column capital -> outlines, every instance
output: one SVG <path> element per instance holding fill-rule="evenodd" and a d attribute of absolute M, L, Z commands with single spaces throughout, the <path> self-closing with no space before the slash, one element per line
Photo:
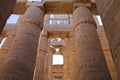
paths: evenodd
<path fill-rule="evenodd" d="M 23 25 L 27 24 L 25 23 L 33 24 L 37 26 L 42 30 L 43 26 L 43 18 L 44 14 L 43 16 L 43 11 L 39 8 L 36 6 L 30 6 L 20 20 L 20 24 Z"/>
<path fill-rule="evenodd" d="M 81 7 L 76 8 L 73 13 L 74 27 L 74 29 L 80 24 L 88 23 L 92 24 L 96 26 L 96 24 L 92 15 L 88 8 L 84 6 L 79 6 Z M 95 28 L 96 28 L 96 27 L 95 26 Z"/>

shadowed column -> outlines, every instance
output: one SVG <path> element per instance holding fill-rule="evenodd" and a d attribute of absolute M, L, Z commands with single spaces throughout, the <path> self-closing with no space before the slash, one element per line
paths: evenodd
<path fill-rule="evenodd" d="M 34 6 L 30 6 L 32 7 L 29 7 L 22 18 L 21 18 L 19 26 L 20 26 L 20 27 L 17 33 L 10 50 L 8 53 L 8 57 L 7 55 L 6 59 L 3 64 L 0 74 L 0 80 L 33 80 L 34 67 L 35 67 L 36 58 L 38 47 L 39 37 L 42 29 L 43 21 L 43 12 L 38 8 Z"/>
<path fill-rule="evenodd" d="M 75 70 L 77 71 L 71 74 L 76 74 L 76 79 L 73 80 L 111 80 L 110 74 L 109 73 L 108 68 L 106 64 L 105 58 L 103 54 L 103 53 L 98 37 L 96 29 L 96 26 L 93 18 L 91 13 L 90 12 L 86 7 L 83 6 L 76 8 L 73 14 L 74 24 L 75 33 L 77 45 L 77 52 L 74 63 L 75 64 L 77 65 L 77 69 L 79 70 Z"/>

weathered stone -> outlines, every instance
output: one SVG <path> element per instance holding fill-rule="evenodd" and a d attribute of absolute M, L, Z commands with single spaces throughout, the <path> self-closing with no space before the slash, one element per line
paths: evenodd
<path fill-rule="evenodd" d="M 108 41 L 105 34 L 103 27 L 104 26 L 99 26 L 98 24 L 97 29 L 97 30 L 99 38 L 103 51 L 105 57 L 108 67 L 109 70 L 111 75 L 112 80 L 118 80 L 117 71 L 116 73 L 115 67 L 113 63 L 113 60 L 111 55 L 112 55 L 110 51 L 109 44 L 108 46 Z"/>
<path fill-rule="evenodd" d="M 119 53 L 120 47 L 119 43 L 120 45 L 120 32 L 119 34 L 120 30 L 120 24 L 119 26 L 120 20 L 120 9 L 119 5 L 120 1 L 118 0 L 96 0 L 96 2 L 100 15 L 101 15 L 104 26 L 105 32 L 108 39 L 109 44 L 111 53 L 112 53 L 112 56 L 115 64 L 116 70 L 118 74 L 119 80 L 120 78 L 120 68 L 119 70 L 120 65 L 119 60 L 120 60 L 119 55 L 120 57 Z"/>
<path fill-rule="evenodd" d="M 70 42 L 70 80 L 77 80 L 78 78 L 78 73 L 77 75 L 78 69 L 78 65 L 77 67 L 78 62 L 78 58 L 77 57 L 79 56 L 76 56 L 77 52 L 77 48 L 75 36 L 75 32 L 73 30 L 70 34 L 69 40 Z"/>
<path fill-rule="evenodd" d="M 96 0 L 97 2 L 99 13 L 102 16 L 103 24 L 104 24 L 105 33 L 106 33 L 109 43 L 110 46 L 110 50 L 108 45 L 106 45 L 107 42 L 103 38 L 105 36 L 105 34 L 104 35 L 101 34 L 103 33 L 103 30 L 100 29 L 98 29 L 98 33 L 99 35 L 97 36 L 95 23 L 89 11 L 90 10 L 92 12 L 92 15 L 94 14 L 96 14 L 97 8 L 96 9 L 95 0 L 46 0 L 46 1 L 44 1 L 41 3 L 33 1 L 30 2 L 26 0 L 17 0 L 17 2 L 16 5 L 14 7 L 13 13 L 24 14 L 27 8 L 30 7 L 31 5 L 36 5 L 37 7 L 42 8 L 41 10 L 44 8 L 41 5 L 44 5 L 45 7 L 45 12 L 44 13 L 51 13 L 46 15 L 48 17 L 44 17 L 45 19 L 44 28 L 47 31 L 47 36 L 50 39 L 50 38 L 64 38 L 65 41 L 65 38 L 68 38 L 69 45 L 63 47 L 60 49 L 60 53 L 62 53 L 64 57 L 64 64 L 63 65 L 51 65 L 52 64 L 52 56 L 55 50 L 53 48 L 49 48 L 50 45 L 48 45 L 48 54 L 46 54 L 46 51 L 47 51 L 46 43 L 44 44 L 44 41 L 46 41 L 46 39 L 42 40 L 43 42 L 41 44 L 38 44 L 38 37 L 40 32 L 41 32 L 42 26 L 43 24 L 41 23 L 43 19 L 41 11 L 38 11 L 37 13 L 36 8 L 31 8 L 32 11 L 28 11 L 28 14 L 22 15 L 20 17 L 17 23 L 19 23 L 18 27 L 15 28 L 16 24 L 8 24 L 6 25 L 7 27 L 5 27 L 4 31 L 6 31 L 8 36 L 8 39 L 10 39 L 10 40 L 6 40 L 5 44 L 2 46 L 2 48 L 0 49 L 0 64 L 3 64 L 3 67 L 1 68 L 2 65 L 0 65 L 0 67 L 2 70 L 3 71 L 0 76 L 3 76 L 0 78 L 1 80 L 13 80 L 14 78 L 15 80 L 31 80 L 33 76 L 33 72 L 34 72 L 34 78 L 32 79 L 36 80 L 39 79 L 39 80 L 44 80 L 62 79 L 63 80 L 82 80 L 85 79 L 85 80 L 103 80 L 104 78 L 105 80 L 111 80 L 106 64 L 107 61 L 107 63 L 112 79 L 112 80 L 119 80 L 117 79 L 116 71 L 119 73 L 120 72 L 119 66 L 120 66 L 119 61 L 120 60 L 119 58 L 120 46 L 119 47 L 120 37 L 119 31 L 120 32 L 120 25 L 119 26 L 120 14 L 119 2 L 120 3 L 120 1 L 119 0 Z M 62 14 L 64 13 L 67 14 L 70 13 L 66 19 L 64 17 L 64 20 L 68 21 L 68 24 L 61 24 L 61 21 L 60 24 L 58 24 L 60 20 L 60 21 L 63 20 L 63 17 L 56 18 L 58 16 L 54 15 L 55 18 L 50 18 L 50 14 Z M 1 23 L 0 21 L 1 25 L 5 25 L 3 24 L 5 21 L 2 21 L 2 17 L 8 17 L 6 14 L 2 14 L 2 17 L 0 16 Z M 9 53 L 11 53 L 7 57 L 6 59 L 5 62 L 2 61 L 3 61 L 9 50 L 10 47 L 11 49 Z M 1 7 L 2 13 L 6 12 L 7 9 Z M 38 55 L 36 54 L 37 53 L 37 45 L 40 45 L 41 47 L 39 49 Z M 101 47 L 100 47 L 99 40 L 101 41 L 101 44 L 103 49 L 103 52 L 101 51 Z M 37 62 L 36 62 L 36 65 L 35 65 L 36 55 L 37 55 Z M 116 71 L 114 69 L 114 64 L 116 65 Z M 5 4 L 7 8 L 9 5 L 6 5 L 6 4 L 9 4 L 9 2 Z M 17 35 L 14 41 L 13 41 L 14 36 Z M 52 24 L 50 23 L 50 20 L 53 20 Z M 14 33 L 14 35 L 13 36 L 10 36 L 11 34 Z M 114 64 L 112 63 L 112 58 L 113 58 Z M 89 8 L 89 10 L 86 10 L 86 8 L 85 7 Z M 20 28 L 16 34 L 17 29 Z M 8 10 L 8 13 L 10 14 L 9 12 L 12 12 Z M 77 16 L 73 14 L 79 14 Z M 35 66 L 36 68 L 35 70 L 33 70 Z M 98 28 L 101 28 L 101 26 L 99 26 Z M 106 62 L 104 56 L 106 57 Z M 0 11 L 0 15 L 1 15 L 1 11 Z M 13 43 L 12 45 L 9 44 Z M 0 1 L 1 2 L 0 4 L 3 3 Z M 84 8 L 82 6 L 85 6 Z M 62 23 L 65 21 L 62 21 Z M 74 31 L 73 31 L 73 28 L 74 28 Z M 98 37 L 99 37 L 99 40 L 98 40 Z M 102 54 L 104 52 L 104 55 Z M 112 55 L 112 58 L 111 58 L 111 55 Z M 6 2 L 7 0 L 5 0 Z M 56 43 L 55 41 L 54 43 Z M 3 5 L 0 5 L 3 6 Z M 73 15 L 73 16 L 70 15 Z M 31 76 L 31 77 L 28 77 Z M 97 19 L 97 17 L 96 18 Z M 74 25 L 74 27 L 73 26 Z M 74 32 L 75 31 L 75 33 Z M 49 42 L 48 43 L 49 44 Z"/>
<path fill-rule="evenodd" d="M 47 43 L 48 45 L 47 34 L 41 34 L 39 45 L 39 50 L 37 55 L 36 64 L 35 70 L 34 74 L 35 72 L 34 76 L 34 80 L 44 80 L 45 64 L 45 60 L 47 52 L 48 54 L 48 49 L 47 51 L 48 47 Z"/>
<path fill-rule="evenodd" d="M 91 14 L 87 8 L 82 6 L 78 8 L 74 11 L 74 20 L 75 32 L 77 47 L 78 51 L 77 49 L 76 57 L 75 58 L 77 58 L 75 62 L 76 62 L 76 66 L 79 68 L 77 70 L 75 69 L 77 71 L 76 73 L 72 73 L 72 74 L 76 74 L 77 79 L 80 80 L 103 80 L 103 79 L 107 80 L 111 80 L 111 79 L 107 66 L 104 55 L 103 56 L 102 48 L 101 48 L 97 33 L 95 23 L 93 18 Z M 74 61 L 74 57 L 73 59 Z M 74 71 L 74 68 L 73 69 Z"/>
<path fill-rule="evenodd" d="M 40 33 L 42 29 L 43 13 L 40 9 L 34 6 L 31 6 L 31 7 L 27 9 L 26 13 L 25 13 L 23 18 L 20 21 L 21 24 L 19 24 L 20 27 L 17 33 L 10 50 L 1 69 L 0 75 L 0 79 L 3 80 L 33 80 L 33 76 L 34 70 L 36 59 L 37 52 L 39 39 Z"/>
<path fill-rule="evenodd" d="M 71 52 L 70 47 L 71 49 L 70 45 L 71 47 L 69 39 L 66 39 L 66 44 L 64 54 L 63 52 L 64 59 L 63 72 L 63 80 L 70 80 L 70 52 L 71 54 L 70 50 Z"/>
<path fill-rule="evenodd" d="M 10 50 L 12 43 L 13 39 L 14 41 L 15 34 L 13 33 L 14 34 L 10 34 L 4 38 L 6 38 L 6 39 L 2 46 L 0 50 L 0 70 L 1 68 L 1 67 L 5 59 L 8 54 L 9 49 Z M 15 32 L 13 31 L 9 33 Z M 7 32 L 9 32 L 8 30 Z"/>

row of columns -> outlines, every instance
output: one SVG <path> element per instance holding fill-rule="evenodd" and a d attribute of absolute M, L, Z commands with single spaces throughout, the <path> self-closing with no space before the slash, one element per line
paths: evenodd
<path fill-rule="evenodd" d="M 24 18 L 21 18 L 19 26 L 20 26 L 19 30 L 18 30 L 15 38 L 12 45 L 7 57 L 1 69 L 0 75 L 0 79 L 3 80 L 33 80 L 33 74 L 34 76 L 34 80 L 46 80 L 50 79 L 48 75 L 47 77 L 49 78 L 44 79 L 45 70 L 47 72 L 44 68 L 45 66 L 45 58 L 47 51 L 47 40 L 46 36 L 41 36 L 40 48 L 38 54 L 37 56 L 37 54 L 39 38 L 42 28 L 43 22 L 43 12 L 38 8 L 34 6 L 32 6 L 28 8 L 23 17 Z M 65 69 L 67 74 L 68 73 L 71 75 L 66 75 L 67 77 L 69 76 L 68 80 L 111 80 L 111 79 L 106 63 L 99 40 L 97 34 L 96 30 L 96 26 L 93 18 L 90 12 L 86 7 L 82 6 L 77 8 L 76 8 L 73 14 L 74 26 L 74 30 L 73 34 L 70 38 L 70 53 L 66 54 L 66 58 L 69 57 L 69 61 L 67 62 L 67 66 L 64 67 L 64 71 Z M 39 62 L 36 62 L 36 57 L 38 56 L 37 61 Z M 36 72 L 34 75 L 34 67 Z M 46 70 L 50 70 L 52 69 L 48 69 Z M 68 71 L 70 68 L 70 72 Z M 49 72 L 46 74 L 50 74 Z M 48 61 L 47 61 L 47 62 L 51 63 Z M 50 57 L 49 55 L 48 58 Z M 35 66 L 36 63 L 36 68 Z"/>

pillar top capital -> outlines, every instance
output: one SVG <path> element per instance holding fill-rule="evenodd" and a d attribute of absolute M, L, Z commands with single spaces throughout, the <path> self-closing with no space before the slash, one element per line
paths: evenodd
<path fill-rule="evenodd" d="M 27 23 L 37 25 L 42 31 L 43 25 L 43 11 L 39 8 L 36 6 L 33 5 L 31 6 L 27 9 L 25 13 L 20 20 L 20 24 L 22 24 Z"/>
<path fill-rule="evenodd" d="M 73 18 L 75 29 L 77 25 L 78 26 L 80 24 L 87 23 L 94 24 L 96 27 L 96 25 L 95 21 L 91 13 L 88 8 L 84 6 L 79 6 L 81 7 L 76 8 L 73 13 Z"/>

